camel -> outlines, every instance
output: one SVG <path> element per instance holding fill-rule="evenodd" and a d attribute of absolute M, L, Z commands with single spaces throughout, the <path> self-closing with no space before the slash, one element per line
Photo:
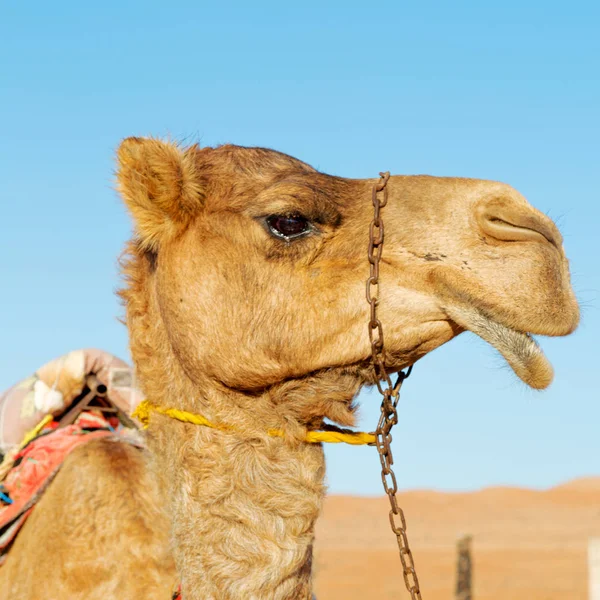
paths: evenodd
<path fill-rule="evenodd" d="M 187 424 L 153 412 L 146 433 L 147 450 L 102 440 L 90 442 L 70 455 L 20 533 L 0 573 L 0 597 L 27 600 L 133 598 L 166 600 L 180 582 L 184 600 L 307 600 L 312 596 L 311 567 L 315 523 L 323 500 L 325 467 L 322 445 L 305 443 L 306 432 L 318 429 L 326 418 L 345 427 L 354 425 L 355 397 L 362 386 L 375 383 L 368 332 L 369 308 L 365 300 L 369 225 L 373 217 L 371 191 L 378 178 L 363 180 L 330 176 L 275 150 L 225 145 L 213 148 L 186 147 L 152 138 L 127 138 L 118 148 L 118 189 L 133 218 L 135 232 L 122 261 L 125 284 L 122 292 L 136 373 L 146 398 L 156 405 L 190 411 L 227 427 L 218 429 Z M 388 180 L 389 201 L 382 212 L 385 223 L 379 313 L 385 332 L 385 365 L 389 372 L 399 371 L 468 329 L 494 346 L 526 385 L 543 390 L 552 380 L 552 368 L 531 335 L 565 336 L 577 328 L 579 313 L 560 234 L 554 223 L 507 184 L 471 179 L 397 175 Z M 284 431 L 284 437 L 269 436 L 270 428 Z"/>

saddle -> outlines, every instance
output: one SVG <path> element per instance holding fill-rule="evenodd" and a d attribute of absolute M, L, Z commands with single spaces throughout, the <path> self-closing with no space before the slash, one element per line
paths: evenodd
<path fill-rule="evenodd" d="M 26 520 L 70 453 L 78 447 L 97 438 L 129 443 L 139 448 L 143 447 L 137 424 L 129 415 L 142 396 L 134 389 L 131 369 L 124 362 L 109 354 L 95 350 L 81 350 L 52 361 L 40 369 L 31 377 L 14 386 L 0 396 L 0 450 L 5 455 L 0 468 L 0 565 L 5 561 L 9 550 Z M 34 416 L 39 422 L 27 432 L 24 424 L 30 424 Z M 21 441 L 15 444 L 18 435 Z"/>

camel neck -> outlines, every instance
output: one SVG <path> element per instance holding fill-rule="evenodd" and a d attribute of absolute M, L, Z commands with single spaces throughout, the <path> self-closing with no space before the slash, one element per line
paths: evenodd
<path fill-rule="evenodd" d="M 236 432 L 227 432 L 190 425 L 159 415 L 152 420 L 148 431 L 156 468 L 164 491 L 170 497 L 173 520 L 172 542 L 185 600 L 237 600 L 241 598 L 256 600 L 308 600 L 312 597 L 311 574 L 314 526 L 320 510 L 324 491 L 323 481 L 325 469 L 321 445 L 273 438 L 265 430 L 272 423 L 264 423 L 263 428 L 252 431 L 243 428 L 247 411 L 241 413 L 226 411 L 236 422 Z M 224 414 L 216 406 L 214 392 L 209 403 L 212 415 L 218 419 Z"/>
<path fill-rule="evenodd" d="M 152 265 L 133 246 L 133 258 L 127 268 L 130 288 L 122 294 L 127 303 L 127 319 L 136 371 L 147 399 L 156 404 L 202 414 L 212 422 L 230 425 L 233 431 L 222 431 L 182 423 L 163 415 L 153 415 L 147 432 L 153 473 L 168 504 L 172 523 L 171 540 L 184 600 L 310 600 L 314 529 L 324 494 L 325 463 L 321 444 L 305 444 L 306 431 L 320 428 L 325 418 L 346 427 L 354 424 L 354 399 L 364 378 L 356 371 L 348 368 L 329 369 L 297 379 L 285 379 L 269 388 L 246 393 L 228 388 L 209 368 L 198 368 L 197 359 L 174 349 L 175 329 L 169 334 L 159 305 Z M 272 437 L 267 433 L 270 428 L 283 430 L 286 438 Z"/>

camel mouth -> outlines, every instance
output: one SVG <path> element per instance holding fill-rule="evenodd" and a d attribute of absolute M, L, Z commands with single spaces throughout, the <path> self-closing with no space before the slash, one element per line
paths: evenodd
<path fill-rule="evenodd" d="M 516 330 L 505 325 L 473 306 L 449 306 L 444 309 L 449 317 L 460 326 L 474 333 L 498 350 L 518 377 L 530 387 L 541 390 L 547 388 L 552 382 L 554 374 L 553 368 L 536 341 L 529 333 Z"/>

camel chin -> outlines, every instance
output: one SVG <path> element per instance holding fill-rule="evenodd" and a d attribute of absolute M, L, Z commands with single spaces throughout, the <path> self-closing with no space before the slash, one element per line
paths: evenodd
<path fill-rule="evenodd" d="M 487 342 L 500 352 L 514 372 L 523 382 L 532 388 L 540 390 L 546 389 L 553 381 L 554 372 L 552 366 L 540 347 L 530 334 L 515 330 L 491 318 L 476 308 L 470 306 L 446 307 L 447 315 L 459 325 L 474 333 Z"/>

